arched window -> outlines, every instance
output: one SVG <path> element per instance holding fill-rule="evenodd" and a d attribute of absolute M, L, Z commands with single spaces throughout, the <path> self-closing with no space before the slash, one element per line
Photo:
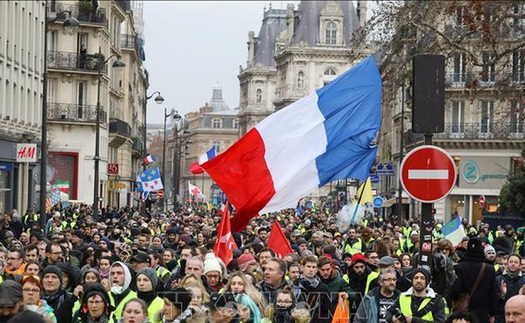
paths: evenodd
<path fill-rule="evenodd" d="M 299 89 L 304 89 L 304 73 L 305 72 L 301 71 L 299 73 L 298 71 L 297 84 Z"/>
<path fill-rule="evenodd" d="M 262 91 L 261 89 L 257 89 L 256 92 L 256 102 L 258 103 L 262 102 Z"/>
<path fill-rule="evenodd" d="M 334 76 L 336 75 L 336 71 L 334 70 L 335 69 L 329 68 L 325 70 L 324 75 L 329 76 Z"/>
<path fill-rule="evenodd" d="M 326 44 L 335 45 L 337 42 L 337 27 L 336 23 L 332 22 L 329 22 L 326 27 Z"/>

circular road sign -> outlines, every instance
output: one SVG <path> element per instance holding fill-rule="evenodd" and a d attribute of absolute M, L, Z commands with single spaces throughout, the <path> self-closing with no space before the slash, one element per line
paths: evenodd
<path fill-rule="evenodd" d="M 157 198 L 159 199 L 163 199 L 164 197 L 164 192 L 163 190 L 159 190 L 158 192 L 157 190 Z"/>
<path fill-rule="evenodd" d="M 453 190 L 456 179 L 456 168 L 455 163 L 451 156 L 444 150 L 438 147 L 429 145 L 425 145 L 416 148 L 409 152 L 404 158 L 401 164 L 401 182 L 404 188 L 411 197 L 423 203 L 433 203 L 447 196 Z"/>
<path fill-rule="evenodd" d="M 372 203 L 374 207 L 379 208 L 383 206 L 384 202 L 383 198 L 380 196 L 376 196 L 375 198 L 374 196 L 373 202 L 374 203 Z"/>
<path fill-rule="evenodd" d="M 479 200 L 479 206 L 482 208 L 484 208 L 486 203 L 485 197 L 484 195 L 480 195 Z"/>

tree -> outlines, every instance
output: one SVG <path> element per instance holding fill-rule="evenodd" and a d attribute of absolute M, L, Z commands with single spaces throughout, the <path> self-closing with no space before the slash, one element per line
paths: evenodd
<path fill-rule="evenodd" d="M 519 213 L 523 217 L 525 217 L 525 163 L 524 165 L 525 149 L 522 152 L 522 159 L 517 161 L 519 164 L 516 168 L 514 175 L 509 175 L 507 182 L 501 189 L 499 198 L 500 204 L 500 211 L 504 212 L 508 212 Z"/>

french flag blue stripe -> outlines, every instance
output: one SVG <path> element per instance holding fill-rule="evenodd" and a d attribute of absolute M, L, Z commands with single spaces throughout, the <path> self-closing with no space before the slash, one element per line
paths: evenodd
<path fill-rule="evenodd" d="M 377 137 L 381 122 L 381 79 L 374 59 L 369 57 L 340 77 L 317 91 L 318 98 L 318 106 L 325 119 L 324 124 L 327 141 L 326 152 L 319 156 L 316 160 L 319 178 L 319 186 L 323 186 L 333 180 L 350 178 L 363 180 L 367 178 L 376 156 L 377 146 L 369 144 Z M 355 86 L 348 86 L 348 84 L 355 84 Z"/>

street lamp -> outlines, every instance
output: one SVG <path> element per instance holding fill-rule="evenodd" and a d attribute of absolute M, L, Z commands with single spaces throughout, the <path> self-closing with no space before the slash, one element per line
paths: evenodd
<path fill-rule="evenodd" d="M 165 169 L 166 161 L 166 145 L 167 135 L 166 122 L 168 118 L 173 117 L 174 120 L 178 121 L 182 119 L 181 115 L 179 114 L 177 110 L 173 109 L 173 107 L 169 114 L 166 108 L 164 110 L 164 129 L 163 147 L 162 164 L 162 168 L 161 179 L 164 186 L 165 184 L 165 177 L 166 167 Z M 165 196 L 162 200 L 162 206 L 164 212 L 165 210 L 165 205 L 166 207 L 165 198 L 166 200 Z"/>
<path fill-rule="evenodd" d="M 99 192 L 99 178 L 100 146 L 100 91 L 102 72 L 103 66 L 113 57 L 117 57 L 117 60 L 111 66 L 117 70 L 120 70 L 126 66 L 124 62 L 121 61 L 121 57 L 119 55 L 113 54 L 104 60 L 101 52 L 101 48 L 99 46 L 98 61 L 97 99 L 96 114 L 96 125 L 95 144 L 94 167 L 94 180 L 93 203 L 93 214 L 98 215 Z"/>
<path fill-rule="evenodd" d="M 188 130 L 189 124 L 183 119 L 179 130 L 177 127 L 174 133 L 175 135 L 174 156 L 174 164 L 173 189 L 173 204 L 175 205 L 177 202 L 177 197 L 179 196 L 179 192 L 181 180 L 181 160 L 184 154 L 188 154 L 189 144 L 192 144 L 191 140 L 184 140 L 185 136 L 191 132 Z M 184 149 L 182 148 L 184 144 Z"/>
<path fill-rule="evenodd" d="M 73 17 L 71 11 L 68 10 L 58 13 L 54 19 L 48 19 L 47 0 L 45 4 L 44 25 L 44 45 L 43 66 L 42 70 L 43 76 L 42 99 L 41 150 L 40 173 L 40 183 L 39 206 L 40 218 L 39 220 L 42 230 L 45 226 L 47 221 L 46 212 L 47 175 L 48 154 L 47 139 L 47 124 L 48 120 L 47 89 L 48 78 L 47 63 L 47 46 L 49 25 L 62 17 L 66 14 L 68 14 L 69 18 L 65 19 L 62 25 L 66 32 L 72 35 L 78 27 L 79 23 L 77 19 Z"/>
<path fill-rule="evenodd" d="M 147 93 L 147 86 L 144 90 L 145 98 L 143 104 L 143 135 L 142 133 L 143 139 L 143 143 L 142 141 L 143 147 L 143 157 L 146 157 L 147 153 L 147 101 L 154 97 L 154 101 L 158 104 L 162 104 L 163 103 L 165 99 L 162 97 L 160 92 L 158 91 L 153 92 L 152 94 L 148 96 Z M 142 207 L 141 214 L 145 215 L 146 205 L 146 201 L 139 205 L 143 206 Z M 143 164 L 143 170 L 147 169 L 146 168 L 146 164 L 144 162 Z"/>

